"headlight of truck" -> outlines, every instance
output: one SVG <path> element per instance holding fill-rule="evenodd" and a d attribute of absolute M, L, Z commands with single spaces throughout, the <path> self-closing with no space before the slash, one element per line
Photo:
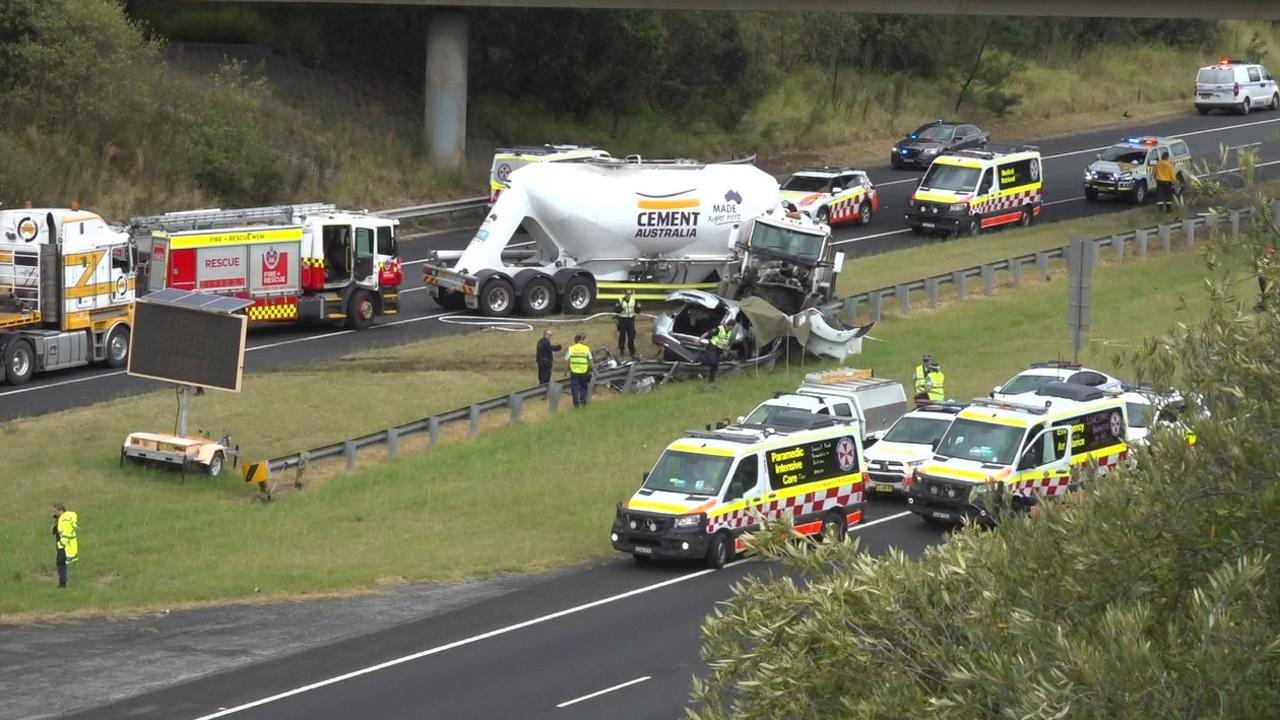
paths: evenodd
<path fill-rule="evenodd" d="M 701 513 L 696 515 L 689 515 L 677 517 L 674 522 L 674 527 L 678 528 L 689 527 L 695 527 L 701 524 L 704 517 Z"/>
<path fill-rule="evenodd" d="M 950 205 L 949 212 L 956 213 L 967 213 L 970 206 L 966 203 L 958 203 Z"/>

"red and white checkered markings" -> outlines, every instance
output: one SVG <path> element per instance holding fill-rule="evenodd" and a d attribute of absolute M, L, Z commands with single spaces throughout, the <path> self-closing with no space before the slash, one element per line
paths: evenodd
<path fill-rule="evenodd" d="M 787 516 L 800 517 L 824 513 L 832 509 L 842 508 L 861 503 L 863 499 L 863 484 L 859 476 L 857 480 L 843 485 L 773 500 L 758 505 L 752 504 L 710 519 L 707 530 L 710 535 L 722 529 L 739 530 L 756 524 L 756 510 L 767 520 L 775 521 Z"/>

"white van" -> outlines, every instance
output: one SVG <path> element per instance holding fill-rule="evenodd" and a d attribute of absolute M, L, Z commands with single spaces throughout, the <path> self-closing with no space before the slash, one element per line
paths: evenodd
<path fill-rule="evenodd" d="M 1199 68 L 1196 79 L 1195 107 L 1202 116 L 1215 109 L 1234 111 L 1240 114 L 1246 114 L 1254 109 L 1280 109 L 1280 92 L 1275 79 L 1262 65 L 1223 58 L 1218 64 Z"/>
<path fill-rule="evenodd" d="M 932 404 L 913 410 L 897 420 L 879 442 L 866 448 L 869 496 L 899 495 L 905 493 L 915 470 L 932 458 L 937 444 L 966 404 Z"/>

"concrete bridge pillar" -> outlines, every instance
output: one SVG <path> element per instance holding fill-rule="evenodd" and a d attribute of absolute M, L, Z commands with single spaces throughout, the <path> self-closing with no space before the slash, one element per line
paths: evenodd
<path fill-rule="evenodd" d="M 425 138 L 433 164 L 444 167 L 459 167 L 464 160 L 467 110 L 468 18 L 466 12 L 450 11 L 437 11 L 431 13 L 428 24 L 426 45 Z"/>

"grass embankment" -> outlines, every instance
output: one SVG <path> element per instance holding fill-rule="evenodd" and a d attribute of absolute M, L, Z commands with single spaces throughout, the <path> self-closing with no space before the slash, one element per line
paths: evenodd
<path fill-rule="evenodd" d="M 670 386 L 649 395 L 617 397 L 549 419 L 535 408 L 526 408 L 527 423 L 363 470 L 264 504 L 253 503 L 237 478 L 179 480 L 171 473 L 116 467 L 119 442 L 128 431 L 166 425 L 173 411 L 173 396 L 163 393 L 7 424 L 1 525 L 0 620 L 54 615 L 358 590 L 406 580 L 448 579 L 545 568 L 610 554 L 605 532 L 615 503 L 627 496 L 663 446 L 686 428 L 744 413 L 770 392 L 791 387 L 813 362 L 773 373 L 726 378 L 721 393 L 702 393 L 697 383 Z M 252 457 L 372 430 L 529 384 L 532 334 L 487 333 L 437 340 L 249 378 L 243 396 L 210 395 L 195 402 L 196 425 L 234 431 Z M 962 398 L 984 393 L 1032 360 L 1070 356 L 1063 320 L 1064 273 L 1049 282 L 883 322 L 854 364 L 906 381 L 921 351 L 934 352 L 947 370 L 951 395 Z M 1097 269 L 1091 345 L 1082 360 L 1113 371 L 1115 352 L 1199 310 L 1204 264 L 1197 253 L 1186 252 Z M 48 507 L 60 500 L 81 513 L 82 561 L 74 567 L 71 589 L 58 592 L 51 581 L 53 547 L 48 534 Z M 595 346 L 609 343 L 608 322 L 592 331 Z M 1004 238 L 992 236 L 970 241 L 975 249 Z"/>

